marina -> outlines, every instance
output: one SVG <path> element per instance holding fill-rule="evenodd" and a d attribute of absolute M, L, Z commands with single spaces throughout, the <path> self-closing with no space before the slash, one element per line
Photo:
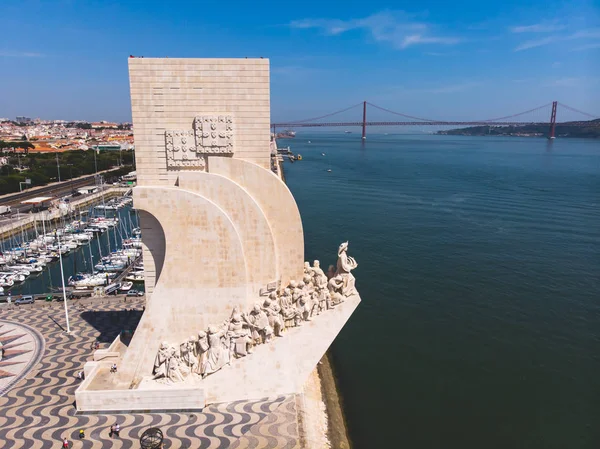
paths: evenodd
<path fill-rule="evenodd" d="M 23 227 L 15 228 L 14 232 L 0 242 L 0 294 L 10 298 L 19 295 L 50 295 L 62 291 L 61 273 L 59 260 L 62 256 L 66 290 L 70 296 L 88 296 L 94 294 L 108 294 L 119 291 L 128 292 L 135 283 L 136 290 L 143 290 L 143 265 L 141 261 L 141 232 L 138 226 L 137 214 L 132 209 L 132 197 L 125 195 L 92 205 L 86 210 L 73 210 L 59 218 L 46 219 L 47 213 L 39 213 L 29 230 Z M 126 277 L 135 277 L 131 284 L 121 291 L 122 284 Z"/>

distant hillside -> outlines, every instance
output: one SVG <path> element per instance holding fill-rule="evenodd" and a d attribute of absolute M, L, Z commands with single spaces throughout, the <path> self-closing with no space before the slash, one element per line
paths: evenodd
<path fill-rule="evenodd" d="M 447 135 L 486 136 L 490 135 L 507 136 L 546 137 L 549 135 L 549 124 L 547 125 L 500 126 L 479 126 L 441 131 L 436 134 Z M 576 122 L 587 124 L 584 126 L 574 126 L 569 124 L 575 122 L 569 122 L 562 124 L 557 124 L 555 133 L 557 137 L 594 138 L 600 138 L 600 119 L 596 119 L 585 122 Z"/>

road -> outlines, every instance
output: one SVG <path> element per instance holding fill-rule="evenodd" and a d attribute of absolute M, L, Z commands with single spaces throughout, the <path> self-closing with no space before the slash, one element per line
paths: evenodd
<path fill-rule="evenodd" d="M 32 205 L 22 205 L 21 202 L 32 198 L 42 196 L 46 196 L 54 198 L 60 198 L 71 194 L 73 190 L 83 187 L 96 185 L 96 175 L 109 175 L 114 169 L 110 170 L 102 171 L 97 174 L 85 176 L 71 180 L 61 182 L 25 190 L 21 192 L 17 193 L 0 196 L 0 205 L 11 206 L 11 214 L 0 216 L 0 220 L 11 218 L 12 215 L 28 213 L 32 209 Z"/>
<path fill-rule="evenodd" d="M 56 197 L 71 193 L 74 188 L 90 185 L 95 185 L 95 175 L 91 175 L 71 180 L 58 183 L 54 183 L 46 186 L 38 187 L 34 189 L 27 189 L 22 192 L 6 195 L 0 197 L 0 205 L 15 206 L 28 199 L 40 196 L 49 196 Z"/>

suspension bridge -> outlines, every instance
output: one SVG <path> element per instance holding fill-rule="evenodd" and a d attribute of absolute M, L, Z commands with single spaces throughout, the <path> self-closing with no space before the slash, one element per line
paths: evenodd
<path fill-rule="evenodd" d="M 271 128 L 276 135 L 277 128 L 282 129 L 312 127 L 353 127 L 357 126 L 362 128 L 362 139 L 366 139 L 366 129 L 370 126 L 457 126 L 462 127 L 485 126 L 522 126 L 527 125 L 548 126 L 548 138 L 555 139 L 556 125 L 567 125 L 571 127 L 591 127 L 600 128 L 600 116 L 587 113 L 556 101 L 538 107 L 514 114 L 490 119 L 466 121 L 438 120 L 418 117 L 391 110 L 366 101 L 362 102 L 340 110 L 324 115 L 307 119 L 271 124 Z M 402 117 L 402 121 L 371 121 L 367 119 L 367 105 L 377 111 Z M 362 120 L 348 120 L 336 122 L 325 120 L 342 113 L 356 109 L 362 106 Z M 578 117 L 574 120 L 557 122 L 557 112 L 558 108 Z M 538 113 L 549 110 L 549 120 L 540 121 Z M 537 119 L 530 119 L 533 114 Z"/>

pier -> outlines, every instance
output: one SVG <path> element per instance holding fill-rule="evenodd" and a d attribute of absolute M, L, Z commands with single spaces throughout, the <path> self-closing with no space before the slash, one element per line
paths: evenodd
<path fill-rule="evenodd" d="M 110 198 L 127 194 L 132 189 L 127 187 L 117 187 L 111 186 L 105 190 L 78 198 L 66 203 L 70 206 L 65 209 L 60 207 L 48 212 L 48 210 L 35 213 L 23 214 L 19 214 L 15 217 L 14 215 L 7 219 L 0 221 L 0 240 L 5 239 L 18 232 L 25 231 L 36 227 L 38 223 L 42 221 L 51 223 L 55 223 L 60 219 L 66 217 L 74 213 L 91 205 Z"/>

